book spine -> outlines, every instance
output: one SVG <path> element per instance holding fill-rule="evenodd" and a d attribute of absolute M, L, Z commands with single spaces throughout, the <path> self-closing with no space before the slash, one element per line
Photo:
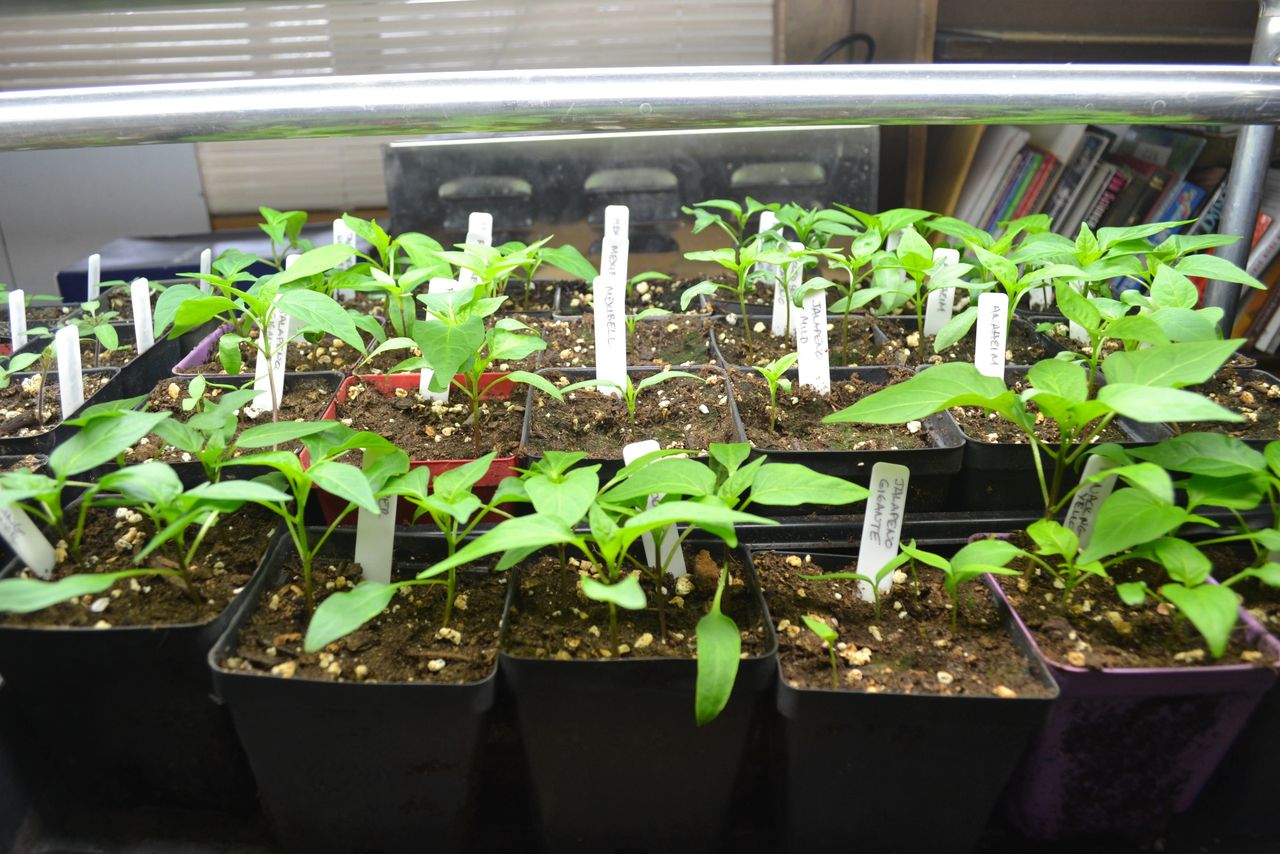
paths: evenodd
<path fill-rule="evenodd" d="M 1129 183 L 1130 178 L 1122 169 L 1117 169 L 1108 181 L 1107 185 L 1084 220 L 1094 230 L 1110 206 Z"/>
<path fill-rule="evenodd" d="M 1026 193 L 1012 215 L 1014 219 L 1038 212 L 1042 208 L 1041 197 L 1050 179 L 1056 172 L 1058 163 L 1057 158 L 1046 152 L 1043 156 L 1043 161 L 1030 183 Z"/>
<path fill-rule="evenodd" d="M 1004 203 L 1013 190 L 1030 155 L 1030 151 L 1024 148 L 1011 163 L 1009 168 L 979 219 L 978 226 L 988 231 L 992 230 Z"/>

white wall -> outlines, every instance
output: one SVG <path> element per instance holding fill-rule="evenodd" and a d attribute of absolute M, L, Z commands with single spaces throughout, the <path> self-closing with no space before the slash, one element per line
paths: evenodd
<path fill-rule="evenodd" d="M 207 232 L 210 226 L 193 144 L 0 153 L 0 275 L 5 283 L 25 289 L 29 293 L 56 293 L 55 274 L 115 238 L 138 236 L 159 236 Z"/>

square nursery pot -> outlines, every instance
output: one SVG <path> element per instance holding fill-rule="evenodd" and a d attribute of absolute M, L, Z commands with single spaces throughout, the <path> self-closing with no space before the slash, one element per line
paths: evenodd
<path fill-rule="evenodd" d="M 198 368 L 206 362 L 214 351 L 220 338 L 232 329 L 231 325 L 224 323 L 207 331 L 193 343 L 188 346 L 184 346 L 185 353 L 172 367 L 172 374 L 185 376 L 196 374 Z"/>
<path fill-rule="evenodd" d="M 1043 507 L 1044 501 L 1040 489 L 1030 444 L 987 443 L 964 432 L 964 426 L 959 426 L 965 442 L 962 467 L 950 500 L 950 505 L 958 509 L 980 511 L 1015 511 L 1033 507 Z M 1173 434 L 1165 425 L 1134 422 L 1124 418 L 1117 418 L 1112 422 L 1127 439 L 1117 443 L 1126 448 L 1139 447 L 1157 442 Z M 1005 381 L 1010 385 L 1026 377 L 1028 367 L 1015 366 L 1005 368 Z M 1046 479 L 1051 481 L 1055 468 L 1047 457 L 1042 457 Z"/>
<path fill-rule="evenodd" d="M 730 441 L 738 442 L 746 441 L 731 388 L 728 383 L 728 376 L 721 367 L 710 365 L 694 365 L 675 368 L 696 374 L 700 371 L 713 373 L 721 377 L 724 383 L 727 413 L 732 423 L 732 437 Z M 535 410 L 535 401 L 540 393 L 534 386 L 529 386 L 520 446 L 522 452 L 529 461 L 541 460 L 546 449 L 537 447 L 530 429 L 530 421 Z M 576 465 L 583 466 L 599 464 L 601 484 L 607 483 L 623 466 L 621 455 L 624 442 L 619 443 L 616 457 L 587 457 Z M 537 371 L 540 376 L 565 376 L 572 383 L 595 378 L 595 368 L 548 368 Z M 665 368 L 641 366 L 627 368 L 628 374 L 635 378 L 642 378 L 662 372 Z M 637 408 L 654 403 L 651 390 L 647 398 L 642 392 Z M 652 390 L 662 389 L 661 384 Z"/>
<path fill-rule="evenodd" d="M 159 379 L 170 375 L 170 368 L 179 350 L 179 341 L 159 337 L 150 349 L 140 355 L 135 355 L 123 364 L 108 365 L 119 370 L 119 375 L 115 381 L 120 385 L 120 398 L 128 398 L 147 393 Z M 136 330 L 132 324 L 114 324 L 121 348 L 129 347 L 129 352 L 135 352 Z M 82 367 L 92 371 L 94 362 L 93 356 L 85 357 L 85 351 L 96 352 L 99 347 L 96 338 L 82 339 Z M 41 339 L 30 343 L 19 352 L 40 352 L 52 339 Z M 102 356 L 111 360 L 113 354 L 103 351 Z"/>
<path fill-rule="evenodd" d="M 545 851 L 644 854 L 717 851 L 735 808 L 736 783 L 750 757 L 749 736 L 759 723 L 775 669 L 776 638 L 766 618 L 767 653 L 742 659 L 730 700 L 718 718 L 699 729 L 694 719 L 695 659 L 670 658 L 570 659 L 516 657 L 499 647 L 500 669 L 512 696 Z M 744 582 L 749 585 L 764 618 L 763 602 L 744 547 L 731 550 L 743 564 Z M 517 606 L 517 583 L 512 582 L 508 611 Z M 685 549 L 708 547 L 708 543 L 690 538 Z"/>
<path fill-rule="evenodd" d="M 872 468 L 878 462 L 906 465 L 911 471 L 906 507 L 913 513 L 945 510 L 953 481 L 960 472 L 965 451 L 964 436 L 949 412 L 939 412 L 922 420 L 922 431 L 929 439 L 931 447 L 915 449 L 881 450 L 804 450 L 769 448 L 761 441 L 761 437 L 754 437 L 753 456 L 765 456 L 770 462 L 797 463 L 822 473 L 842 478 L 865 487 L 869 486 Z M 879 367 L 831 368 L 832 386 L 854 378 L 873 383 L 889 383 L 893 379 L 888 369 Z M 793 515 L 857 512 L 861 505 L 842 507 L 804 505 L 799 507 L 768 508 L 772 514 Z M 760 376 L 753 371 L 736 368 L 730 376 L 731 383 L 742 374 Z M 798 385 L 798 373 L 794 368 L 785 375 Z"/>
<path fill-rule="evenodd" d="M 243 588 L 218 617 L 205 622 L 162 625 L 95 627 L 36 627 L 0 624 L 0 670 L 6 679 L 5 699 L 26 724 L 23 732 L 11 734 L 23 740 L 34 801 L 43 816 L 53 817 L 85 809 L 131 810 L 155 807 L 245 812 L 251 808 L 252 780 L 225 709 L 215 702 L 205 656 L 248 598 Z M 0 577 L 12 577 L 26 565 L 16 558 L 0 572 Z M 268 531 L 266 552 L 279 534 Z M 261 560 L 253 559 L 253 574 L 261 574 Z"/>
<path fill-rule="evenodd" d="M 1097 834 L 1149 837 L 1159 833 L 1170 818 L 1188 809 L 1277 676 L 1271 667 L 1246 664 L 1168 668 L 1084 668 L 1049 659 L 1031 634 L 1034 652 L 1044 662 L 1060 687 L 1060 695 L 1006 793 L 1006 811 L 1015 824 L 1030 837 L 1050 839 Z M 1276 655 L 1280 647 L 1247 612 L 1241 612 L 1246 640 L 1253 647 Z M 989 584 L 1005 606 L 1009 603 L 999 583 Z M 1014 619 L 1030 634 L 1015 610 Z"/>
<path fill-rule="evenodd" d="M 0 456 L 0 473 L 5 473 L 21 469 L 33 472 L 43 473 L 48 460 L 47 455 L 34 455 L 11 456 Z M 0 565 L 6 565 L 13 559 L 14 554 L 6 539 L 0 538 Z M 81 490 L 68 487 L 66 489 L 73 491 L 67 493 L 69 498 L 74 498 Z"/>
<path fill-rule="evenodd" d="M 645 283 L 645 292 L 657 296 L 657 288 L 665 291 L 666 297 L 653 298 L 646 302 L 639 299 L 641 292 L 637 290 L 640 284 L 633 286 L 626 307 L 626 313 L 636 313 L 650 307 L 664 308 L 675 314 L 711 314 L 710 304 L 701 296 L 694 299 L 686 310 L 682 311 L 679 306 L 680 293 L 703 279 L 697 278 L 686 280 L 674 278 L 670 280 L 658 280 Z M 562 281 L 557 283 L 553 314 L 557 319 L 580 315 L 594 306 L 583 297 L 593 294 L 591 282 L 579 281 Z M 573 300 L 578 300 L 578 304 L 573 304 Z"/>
<path fill-rule="evenodd" d="M 65 423 L 65 418 L 74 416 L 75 412 L 26 436 L 0 435 L 0 455 L 47 454 L 79 428 Z M 121 399 L 121 385 L 116 381 L 119 371 L 114 368 L 81 370 L 85 380 L 95 379 L 104 381 L 102 385 L 94 391 L 86 394 L 85 403 L 75 411 L 80 411 L 88 406 Z M 56 368 L 48 373 L 50 382 L 46 392 L 56 402 L 59 396 L 54 384 L 57 374 Z M 27 372 L 12 375 L 11 381 L 15 386 L 39 374 Z"/>
<path fill-rule="evenodd" d="M 466 851 L 482 745 L 497 686 L 496 667 L 481 681 L 459 684 L 326 681 L 223 669 L 220 662 L 234 654 L 240 631 L 269 590 L 283 581 L 293 545 L 287 536 L 275 542 L 262 571 L 246 590 L 248 601 L 207 656 L 217 694 L 230 711 L 258 786 L 259 798 L 284 849 L 300 852 Z M 399 533 L 395 538 L 394 560 L 427 565 L 445 556 L 445 542 L 437 536 Z M 339 529 L 330 538 L 318 560 L 354 553 L 354 532 Z"/>
<path fill-rule="evenodd" d="M 420 388 L 420 376 L 415 374 L 363 375 L 345 377 L 337 388 L 335 397 L 321 417 L 325 420 L 338 420 L 338 405 L 346 403 L 349 390 L 355 382 L 367 383 L 385 397 L 392 397 L 399 388 L 414 393 Z M 507 477 L 515 475 L 519 459 L 516 455 L 495 458 L 488 471 L 473 487 L 473 493 L 485 503 L 491 498 L 498 484 Z M 448 460 L 410 460 L 410 468 L 426 466 L 433 477 L 469 462 L 475 458 Z M 317 489 L 317 498 L 325 519 L 330 522 L 337 518 L 346 506 L 345 502 L 322 490 Z M 504 400 L 510 399 L 516 384 L 499 381 L 483 395 L 481 399 Z M 411 524 L 413 507 L 402 500 L 397 506 L 397 524 Z M 485 373 L 481 375 L 481 386 L 499 379 L 503 373 Z M 355 526 L 356 518 L 354 512 L 342 523 L 346 526 Z M 309 465 L 305 450 L 303 454 L 303 465 Z M 463 375 L 455 375 L 455 381 L 463 382 Z M 388 436 L 393 442 L 396 436 Z M 431 521 L 427 516 L 425 525 Z"/>
<path fill-rule="evenodd" d="M 996 599 L 1003 624 L 1031 674 L 1050 694 L 1040 697 L 957 696 L 854 691 L 792 687 L 784 677 L 780 661 L 776 673 L 781 773 L 777 776 L 785 790 L 780 802 L 788 852 L 859 850 L 913 854 L 972 851 L 1027 746 L 1043 724 L 1057 691 L 1053 679 L 1035 654 L 1029 634 L 1014 618 L 1006 602 Z M 858 555 L 856 548 L 834 553 L 807 553 L 823 571 L 839 571 Z M 865 804 L 866 810 L 849 811 L 856 804 Z"/>

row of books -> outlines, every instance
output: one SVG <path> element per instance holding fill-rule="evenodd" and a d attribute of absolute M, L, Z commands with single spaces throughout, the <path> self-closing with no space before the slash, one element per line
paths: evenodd
<path fill-rule="evenodd" d="M 1203 134 L 1154 126 L 972 126 L 931 128 L 926 176 L 925 207 L 957 217 L 994 233 L 1001 222 L 1043 212 L 1053 219 L 1055 231 L 1074 237 L 1083 221 L 1095 228 L 1192 218 L 1204 209 L 1213 189 L 1224 182 L 1220 173 L 1213 188 L 1193 179 L 1192 171 L 1210 139 Z"/>

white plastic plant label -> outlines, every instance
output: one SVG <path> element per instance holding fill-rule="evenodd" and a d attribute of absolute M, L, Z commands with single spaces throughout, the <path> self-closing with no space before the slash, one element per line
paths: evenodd
<path fill-rule="evenodd" d="M 466 242 L 491 247 L 493 238 L 493 217 L 490 213 L 477 211 L 470 214 L 468 220 L 468 230 Z"/>
<path fill-rule="evenodd" d="M 596 350 L 596 379 L 615 383 L 624 389 L 627 381 L 626 363 L 625 304 L 625 280 L 601 274 L 593 282 L 594 311 L 593 315 Z M 599 387 L 601 393 L 613 396 L 621 396 L 620 389 L 609 387 Z"/>
<path fill-rule="evenodd" d="M 789 304 L 796 291 L 800 286 L 802 280 L 804 267 L 802 261 L 797 260 L 788 264 L 781 272 L 779 280 L 775 282 L 771 321 L 771 334 L 775 337 L 789 336 L 794 337 L 796 333 L 798 308 Z M 804 244 L 792 242 L 787 244 L 791 251 L 799 251 L 804 249 Z M 773 265 L 768 265 L 776 269 L 780 269 Z"/>
<path fill-rule="evenodd" d="M 136 350 L 139 355 L 146 352 L 154 346 L 154 336 L 149 281 L 145 278 L 136 278 L 130 285 L 130 296 L 134 319 Z"/>
<path fill-rule="evenodd" d="M 61 412 L 63 419 L 70 417 L 85 401 L 81 360 L 79 330 L 73 326 L 64 326 L 55 333 L 55 354 L 57 365 Z"/>
<path fill-rule="evenodd" d="M 199 272 L 204 275 L 211 275 L 212 271 L 212 248 L 206 248 L 200 252 L 200 261 Z M 199 284 L 200 290 L 206 293 L 210 293 L 210 283 L 201 279 Z"/>
<path fill-rule="evenodd" d="M 1055 295 L 1053 289 L 1047 285 L 1040 287 L 1033 287 L 1027 292 L 1028 306 L 1031 310 L 1046 309 L 1055 304 Z"/>
<path fill-rule="evenodd" d="M 41 579 L 50 580 L 56 560 L 53 547 L 26 513 L 17 506 L 0 507 L 0 535 L 18 557 Z"/>
<path fill-rule="evenodd" d="M 604 218 L 604 237 L 625 240 L 629 240 L 629 207 L 625 205 L 609 205 L 605 207 Z"/>
<path fill-rule="evenodd" d="M 924 317 L 924 336 L 935 337 L 945 324 L 950 321 L 953 315 L 956 289 L 952 287 L 943 287 L 929 291 Z M 934 250 L 933 257 L 935 265 L 941 263 L 944 269 L 959 263 L 959 252 L 952 249 L 940 248 Z"/>
<path fill-rule="evenodd" d="M 1081 550 L 1088 546 L 1093 532 L 1100 506 L 1112 492 L 1117 478 L 1113 475 L 1095 483 L 1084 483 L 1087 478 L 1113 466 L 1113 462 L 1095 454 L 1087 458 L 1081 477 L 1081 485 L 1073 497 L 1064 520 L 1064 526 L 1073 531 L 1077 535 Z"/>
<path fill-rule="evenodd" d="M 419 384 L 419 393 L 426 400 L 448 401 L 449 393 L 448 388 L 439 392 L 431 391 L 429 386 L 434 376 L 433 371 L 428 368 L 420 369 Z M 448 293 L 458 290 L 460 286 L 459 281 L 442 277 L 436 277 L 431 279 L 428 285 L 428 294 L 435 294 Z M 431 317 L 429 310 L 426 316 Z"/>
<path fill-rule="evenodd" d="M 824 396 L 829 395 L 831 388 L 826 304 L 824 291 L 817 291 L 806 297 L 802 306 L 796 312 L 796 344 L 798 355 L 798 376 L 800 384 Z"/>
<path fill-rule="evenodd" d="M 358 509 L 354 561 L 362 566 L 362 577 L 366 580 L 390 584 L 395 526 L 395 520 L 398 500 L 396 495 L 376 499 L 381 513 L 375 515 L 364 509 Z"/>
<path fill-rule="evenodd" d="M 92 253 L 88 259 L 88 264 L 86 284 L 86 301 L 94 301 L 99 299 L 100 294 L 101 272 L 101 255 L 98 253 Z"/>
<path fill-rule="evenodd" d="M 344 244 L 353 248 L 357 248 L 357 234 L 346 223 L 342 218 L 332 220 L 332 243 L 337 244 Z M 337 265 L 337 269 L 346 270 L 354 266 L 356 260 L 353 256 L 344 260 Z"/>
<path fill-rule="evenodd" d="M 667 563 L 669 573 L 678 578 L 687 574 L 687 569 L 682 551 L 677 548 L 678 532 L 674 524 L 663 529 L 661 540 L 661 555 L 657 554 L 657 548 L 653 536 L 649 533 L 642 534 L 641 539 L 647 566 L 656 568 L 659 562 Z M 625 445 L 622 453 L 624 464 L 628 465 L 646 454 L 659 450 L 661 445 L 655 440 L 644 440 Z M 662 500 L 663 494 L 649 496 L 647 507 L 652 507 Z"/>
<path fill-rule="evenodd" d="M 909 467 L 897 464 L 878 461 L 872 468 L 870 483 L 870 495 L 865 506 L 865 516 L 857 565 L 859 574 L 874 579 L 883 567 L 898 554 L 910 475 Z M 870 584 L 859 580 L 858 587 L 861 598 L 869 603 L 875 600 L 875 594 Z M 887 593 L 893 584 L 891 573 L 877 584 L 880 595 Z"/>
<path fill-rule="evenodd" d="M 601 255 L 601 276 L 617 279 L 624 284 L 624 295 L 625 293 L 625 284 L 628 278 L 629 244 L 627 239 L 607 235 L 602 242 Z"/>
<path fill-rule="evenodd" d="M 287 335 L 290 340 L 296 336 L 302 328 L 300 323 L 294 318 L 290 316 L 288 320 Z M 285 256 L 284 265 L 285 270 L 289 270 L 301 255 L 299 252 Z M 343 289 L 340 289 L 339 296 L 349 298 L 354 296 L 354 292 Z"/>
<path fill-rule="evenodd" d="M 1071 339 L 1080 343 L 1089 344 L 1090 340 L 1087 330 L 1083 327 L 1074 321 L 1068 321 L 1069 335 Z M 1070 285 L 1077 293 L 1085 294 L 1085 283 L 1079 281 L 1070 283 Z"/>
<path fill-rule="evenodd" d="M 282 398 L 284 378 L 286 367 L 288 332 L 290 320 L 286 313 L 277 309 L 272 314 L 266 330 L 260 330 L 255 365 L 254 389 L 258 392 L 250 406 L 258 413 L 271 412 Z M 269 360 L 265 352 L 270 354 Z"/>
<path fill-rule="evenodd" d="M 11 343 L 12 350 L 16 352 L 28 343 L 26 315 L 25 310 L 25 292 L 21 289 L 16 289 L 8 292 L 8 308 Z"/>
<path fill-rule="evenodd" d="M 978 316 L 975 325 L 975 366 L 981 374 L 992 377 L 1003 378 L 1006 358 L 1006 344 L 1008 305 L 1008 294 L 991 292 L 980 294 L 978 302 Z"/>

